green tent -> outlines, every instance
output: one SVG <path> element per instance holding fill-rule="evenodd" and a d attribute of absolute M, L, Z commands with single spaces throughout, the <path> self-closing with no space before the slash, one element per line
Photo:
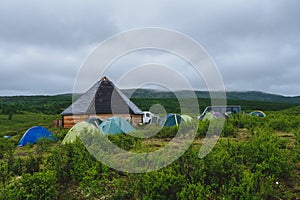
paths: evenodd
<path fill-rule="evenodd" d="M 76 124 L 70 129 L 62 142 L 62 144 L 71 143 L 73 143 L 76 139 L 78 136 L 80 139 L 80 136 L 86 133 L 91 134 L 95 134 L 97 131 L 99 134 L 99 129 L 97 128 L 93 125 L 87 122 L 81 122 Z"/>
<path fill-rule="evenodd" d="M 174 125 L 178 126 L 183 120 L 181 116 L 177 114 L 172 114 L 172 113 L 167 115 L 161 119 L 160 124 L 162 126 L 176 126 Z"/>
<path fill-rule="evenodd" d="M 98 126 L 101 132 L 101 133 L 109 135 L 113 135 L 123 133 L 127 133 L 135 131 L 135 129 L 131 126 L 132 125 L 123 118 L 119 117 L 111 117 L 113 118 L 108 118 L 105 120 Z"/>
<path fill-rule="evenodd" d="M 181 115 L 181 118 L 186 122 L 191 122 L 192 121 L 192 117 L 188 115 Z"/>

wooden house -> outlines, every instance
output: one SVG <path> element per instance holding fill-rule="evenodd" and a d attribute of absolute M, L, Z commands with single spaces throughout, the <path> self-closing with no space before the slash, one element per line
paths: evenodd
<path fill-rule="evenodd" d="M 62 126 L 65 128 L 69 128 L 79 122 L 84 121 L 92 117 L 96 117 L 102 120 L 114 116 L 119 116 L 124 118 L 128 121 L 134 125 L 142 122 L 143 112 L 126 96 L 106 77 L 104 77 L 97 82 L 85 93 L 81 96 L 71 105 L 65 110 L 61 113 L 62 117 Z"/>

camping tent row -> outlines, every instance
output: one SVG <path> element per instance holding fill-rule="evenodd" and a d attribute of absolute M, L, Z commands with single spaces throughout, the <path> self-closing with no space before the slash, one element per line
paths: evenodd
<path fill-rule="evenodd" d="M 93 125 L 100 130 L 103 134 L 107 134 L 112 135 L 120 133 L 126 133 L 135 131 L 135 130 L 128 121 L 121 117 L 116 116 L 114 117 L 108 118 L 103 121 L 98 118 L 92 117 L 94 118 L 89 118 L 86 122 L 92 125 Z M 72 129 L 74 127 L 73 125 Z"/>
<path fill-rule="evenodd" d="M 123 118 L 117 116 L 109 118 L 103 121 L 97 118 L 91 118 L 86 121 L 88 122 L 82 122 L 78 123 L 71 128 L 68 133 L 64 139 L 64 141 L 73 141 L 78 135 L 80 131 L 86 128 L 90 130 L 91 126 L 98 128 L 101 133 L 105 135 L 113 135 L 121 133 L 127 133 L 135 131 L 131 124 Z M 41 139 L 45 139 L 53 141 L 57 141 L 57 139 L 50 131 L 43 127 L 39 126 L 34 126 L 27 130 L 19 141 L 18 146 L 24 146 L 28 144 L 33 144 L 37 143 Z M 161 121 L 161 126 L 172 126 L 180 124 L 183 121 L 187 121 L 191 119 L 186 116 L 182 116 L 175 114 L 167 114 Z"/>
<path fill-rule="evenodd" d="M 98 134 L 109 135 L 114 135 L 118 134 L 134 132 L 136 130 L 131 126 L 132 125 L 123 118 L 119 117 L 115 117 L 109 118 L 103 121 L 99 119 L 95 118 L 91 118 L 86 121 L 75 124 L 69 131 L 62 142 L 62 144 L 71 143 L 75 141 L 77 137 L 79 138 L 83 137 L 83 134 L 90 134 L 94 135 Z M 186 121 L 191 121 L 192 119 L 191 117 L 187 116 L 181 116 L 177 114 L 168 114 L 160 121 L 160 125 L 163 126 L 172 126 L 179 125 L 181 122 Z"/>
<path fill-rule="evenodd" d="M 92 134 L 97 133 L 101 133 L 104 135 L 113 135 L 132 132 L 136 130 L 131 126 L 132 125 L 123 118 L 119 117 L 115 117 L 109 118 L 103 121 L 99 124 L 98 124 L 100 120 L 95 118 L 87 120 L 86 122 L 80 122 L 76 124 L 69 130 L 62 143 L 63 144 L 69 143 L 73 143 L 76 139 L 78 136 L 80 139 L 83 133 L 91 132 Z"/>
<path fill-rule="evenodd" d="M 103 121 L 103 122 L 98 118 L 94 117 L 87 119 L 87 122 L 97 127 L 105 134 L 112 134 L 112 131 L 106 131 L 107 127 L 118 127 L 118 126 L 122 127 L 126 127 L 127 130 L 129 126 L 133 128 L 126 132 L 130 132 L 134 131 L 134 128 L 124 119 L 120 117 L 115 117 L 109 118 Z M 155 123 L 159 124 L 163 127 L 164 126 L 177 126 L 183 121 L 188 122 L 192 121 L 192 117 L 191 117 L 188 115 L 182 115 L 170 113 L 163 117 L 158 120 L 156 120 Z M 123 131 L 122 131 L 118 133 L 125 132 Z M 152 125 L 154 122 L 151 122 Z"/>
<path fill-rule="evenodd" d="M 114 135 L 123 133 L 127 133 L 135 131 L 135 129 L 131 126 L 132 125 L 123 118 L 117 116 L 115 117 L 107 118 L 106 120 L 102 121 L 100 119 L 96 118 L 91 118 L 86 121 L 77 123 L 69 130 L 62 143 L 64 144 L 67 143 L 71 143 L 75 141 L 76 137 L 80 137 L 83 132 L 87 132 L 92 131 L 94 132 L 95 128 L 100 132 L 105 135 Z"/>
<path fill-rule="evenodd" d="M 133 132 L 135 129 L 124 119 L 120 117 L 112 117 L 102 122 L 102 121 L 96 118 L 89 119 L 87 122 L 82 122 L 77 124 L 72 128 L 70 130 L 64 140 L 64 141 L 71 140 L 71 141 L 75 140 L 76 136 L 78 136 L 78 130 L 84 130 L 84 128 L 86 128 L 90 129 L 90 126 L 99 128 L 100 132 L 104 134 L 108 134 L 112 135 L 120 133 L 124 133 Z M 24 146 L 28 144 L 34 144 L 38 142 L 38 141 L 42 139 L 46 139 L 52 141 L 57 141 L 57 139 L 50 131 L 43 127 L 39 126 L 35 126 L 30 128 L 24 133 L 18 144 L 18 146 Z"/>

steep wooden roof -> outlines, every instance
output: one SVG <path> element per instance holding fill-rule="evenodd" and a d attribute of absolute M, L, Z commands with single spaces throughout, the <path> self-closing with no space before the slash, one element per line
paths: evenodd
<path fill-rule="evenodd" d="M 122 93 L 107 77 L 103 77 L 102 79 L 97 82 L 85 93 L 71 105 L 65 110 L 60 115 L 66 115 L 87 114 L 113 114 L 111 113 L 120 114 L 143 114 L 141 110 Z"/>

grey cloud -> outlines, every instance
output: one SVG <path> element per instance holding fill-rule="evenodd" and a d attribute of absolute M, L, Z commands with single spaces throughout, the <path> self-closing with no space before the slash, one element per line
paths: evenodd
<path fill-rule="evenodd" d="M 0 40 L 6 41 L 20 45 L 44 45 L 48 47 L 55 46 L 55 48 L 72 48 L 93 43 L 99 43 L 99 42 L 112 34 L 117 32 L 116 28 L 109 17 L 110 13 L 109 9 L 110 5 L 99 1 L 36 1 L 32 0 L 30 1 L 5 1 L 0 3 Z M 93 3 L 93 6 L 88 3 Z"/>
<path fill-rule="evenodd" d="M 230 90 L 258 90 L 289 95 L 299 95 L 300 76 L 300 33 L 299 14 L 300 1 L 295 0 L 261 1 L 257 0 L 245 1 L 224 0 L 175 2 L 170 0 L 161 0 L 148 2 L 135 0 L 127 1 L 114 1 L 106 2 L 93 0 L 85 1 L 1 1 L 0 6 L 0 95 L 8 91 L 18 93 L 25 90 L 34 93 L 53 93 L 72 90 L 72 85 L 80 66 L 93 47 L 97 44 L 113 34 L 133 28 L 153 26 L 174 29 L 182 32 L 194 39 L 206 49 L 219 68 L 224 80 L 226 88 Z M 157 55 L 153 54 L 145 55 L 139 54 L 126 59 L 122 59 L 110 70 L 109 75 L 115 80 L 125 71 L 138 64 L 143 64 L 153 60 L 173 66 L 178 69 L 187 67 L 185 63 L 164 54 Z M 192 84 L 202 89 L 203 81 L 194 76 L 192 70 L 185 70 L 185 75 L 190 78 Z M 18 77 L 17 81 L 9 77 Z"/>
<path fill-rule="evenodd" d="M 70 92 L 77 70 L 85 55 L 80 52 L 73 52 L 73 54 L 62 51 L 54 51 L 47 49 L 29 47 L 17 51 L 17 50 L 10 52 L 0 53 L 0 78 L 1 82 L 0 86 L 0 90 L 22 90 L 34 94 L 42 92 L 44 94 L 48 92 L 51 94 L 55 94 L 56 92 Z"/>

